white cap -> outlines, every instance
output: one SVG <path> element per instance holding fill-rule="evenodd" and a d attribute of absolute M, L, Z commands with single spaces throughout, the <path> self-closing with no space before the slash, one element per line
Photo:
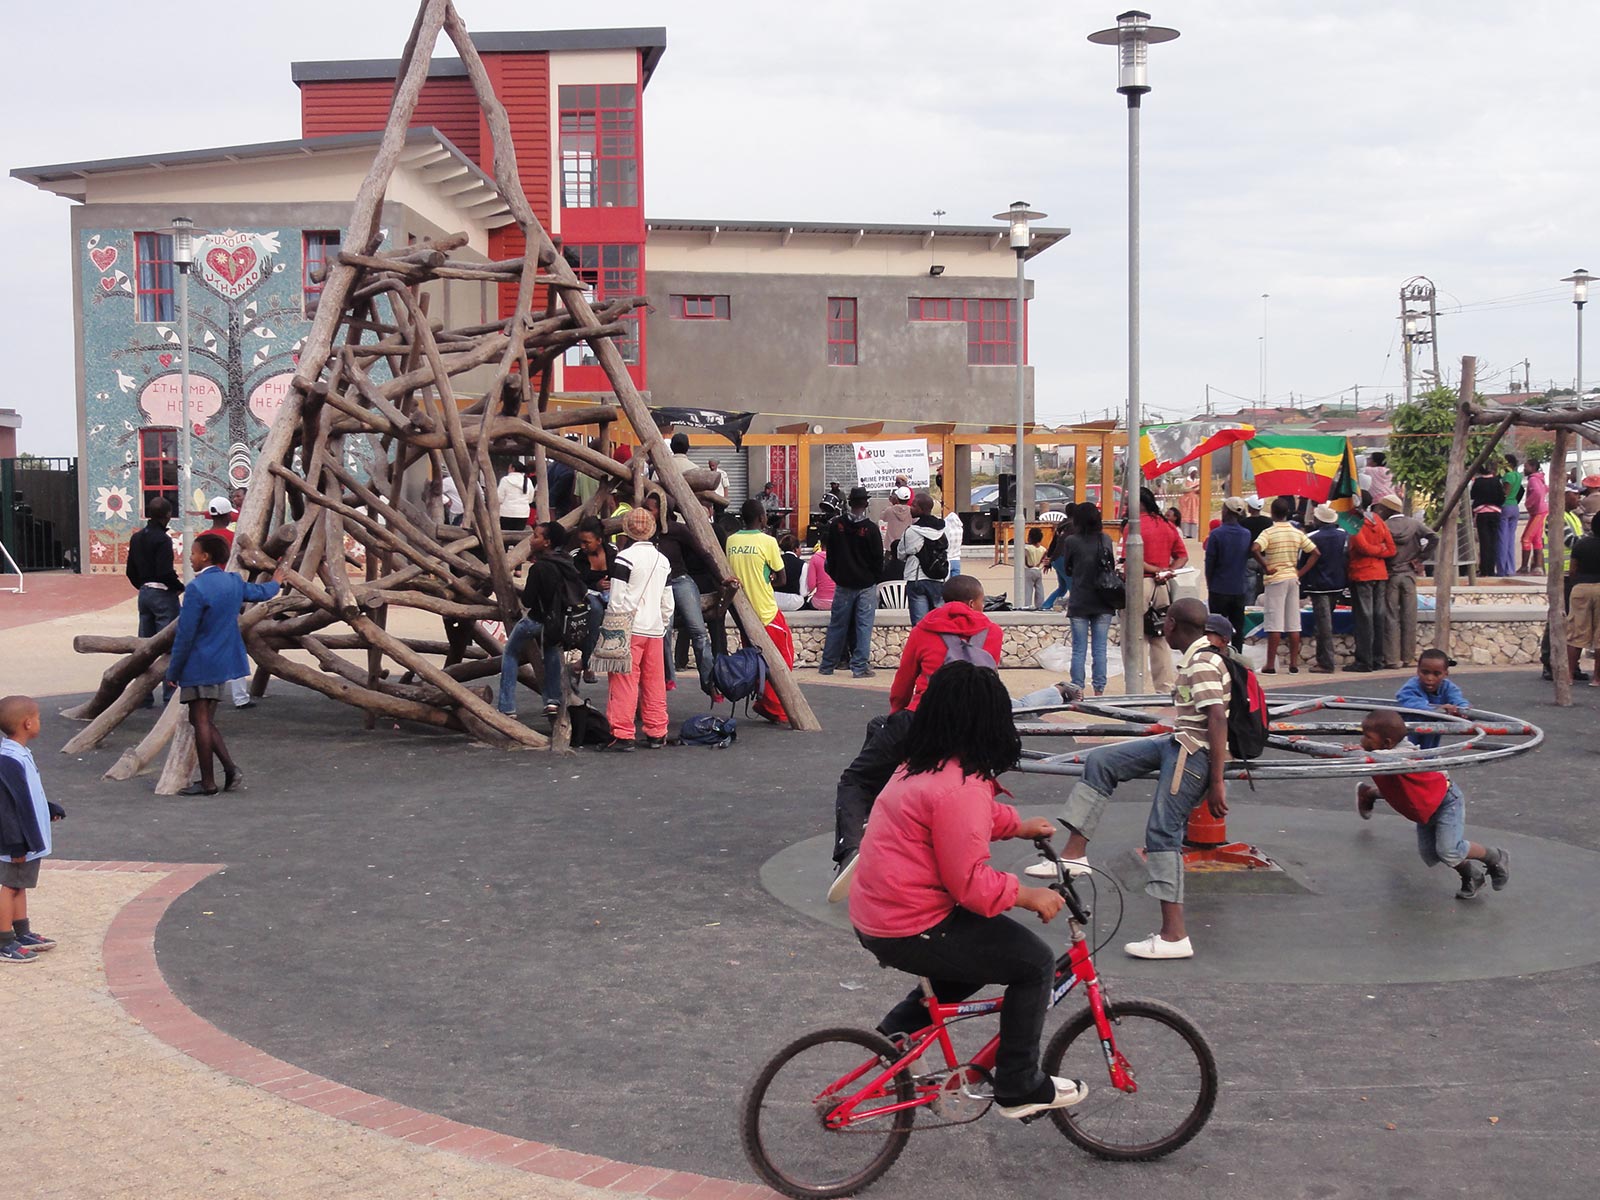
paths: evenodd
<path fill-rule="evenodd" d="M 232 515 L 237 511 L 227 497 L 217 496 L 210 501 L 207 508 L 208 516 L 225 516 Z"/>
<path fill-rule="evenodd" d="M 1263 499 L 1258 495 L 1246 496 L 1246 503 L 1251 509 L 1260 510 L 1263 506 Z"/>
<path fill-rule="evenodd" d="M 902 486 L 893 489 L 892 498 L 897 501 L 909 501 L 912 497 L 912 491 L 907 487 Z"/>

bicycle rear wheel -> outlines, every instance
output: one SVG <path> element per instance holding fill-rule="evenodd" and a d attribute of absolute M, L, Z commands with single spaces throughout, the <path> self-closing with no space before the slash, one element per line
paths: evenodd
<path fill-rule="evenodd" d="M 741 1138 L 747 1156 L 756 1173 L 774 1189 L 797 1200 L 825 1200 L 853 1195 L 885 1174 L 906 1146 L 915 1110 L 906 1109 L 876 1117 L 870 1115 L 875 1107 L 912 1100 L 915 1092 L 908 1070 L 896 1074 L 889 1096 L 861 1102 L 848 1129 L 829 1129 L 824 1120 L 833 1107 L 864 1087 L 899 1054 L 881 1035 L 854 1028 L 829 1028 L 805 1035 L 780 1051 L 762 1070 L 742 1098 L 740 1114 Z M 836 1086 L 868 1061 L 883 1060 L 850 1084 Z"/>
<path fill-rule="evenodd" d="M 1084 1009 L 1053 1036 L 1043 1056 L 1044 1070 L 1051 1075 L 1086 1080 L 1090 1091 L 1086 1099 L 1071 1108 L 1052 1110 L 1050 1116 L 1067 1138 L 1097 1156 L 1118 1161 L 1140 1161 L 1161 1157 L 1184 1145 L 1198 1133 L 1212 1114 L 1218 1087 L 1218 1072 L 1212 1052 L 1202 1033 L 1179 1010 L 1155 1001 L 1131 1000 L 1106 1005 L 1116 1051 L 1122 1058 L 1137 1090 L 1123 1091 L 1114 1086 L 1090 1009 Z"/>

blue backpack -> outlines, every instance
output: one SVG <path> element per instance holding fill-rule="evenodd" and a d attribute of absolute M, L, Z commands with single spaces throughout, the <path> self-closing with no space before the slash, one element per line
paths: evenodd
<path fill-rule="evenodd" d="M 684 722 L 680 729 L 679 741 L 686 746 L 700 746 L 714 748 L 725 748 L 733 743 L 737 735 L 737 723 L 734 717 L 720 718 L 710 714 L 702 714 L 690 718 Z"/>
<path fill-rule="evenodd" d="M 730 701 L 749 700 L 765 688 L 768 674 L 766 661 L 759 650 L 754 647 L 747 646 L 737 651 L 715 657 L 711 673 L 714 690 Z"/>

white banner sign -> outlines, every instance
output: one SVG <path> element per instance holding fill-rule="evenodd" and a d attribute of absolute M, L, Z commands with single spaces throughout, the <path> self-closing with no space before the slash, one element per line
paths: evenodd
<path fill-rule="evenodd" d="M 905 476 L 912 488 L 927 488 L 930 483 L 930 469 L 926 439 L 906 440 L 862 442 L 853 443 L 858 483 L 872 492 L 887 492 L 894 486 L 897 477 Z"/>

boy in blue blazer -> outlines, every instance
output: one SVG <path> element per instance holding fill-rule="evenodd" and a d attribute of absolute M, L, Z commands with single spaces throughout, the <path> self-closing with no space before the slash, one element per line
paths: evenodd
<path fill-rule="evenodd" d="M 199 763 L 200 779 L 179 791 L 180 796 L 216 795 L 213 758 L 221 760 L 224 770 L 224 790 L 233 790 L 242 779 L 242 771 L 235 764 L 213 719 L 224 686 L 231 680 L 249 673 L 249 663 L 237 622 L 242 603 L 268 600 L 279 594 L 279 575 L 267 583 L 252 583 L 224 569 L 231 552 L 226 540 L 210 532 L 196 537 L 190 559 L 196 577 L 185 589 L 167 672 L 167 682 L 180 688 L 180 702 L 187 705 Z"/>

